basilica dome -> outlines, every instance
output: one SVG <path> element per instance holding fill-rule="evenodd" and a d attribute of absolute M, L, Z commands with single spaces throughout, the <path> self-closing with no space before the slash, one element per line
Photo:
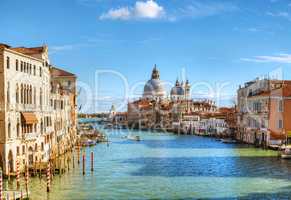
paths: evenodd
<path fill-rule="evenodd" d="M 152 76 L 150 80 L 148 80 L 144 87 L 143 97 L 146 98 L 154 98 L 158 97 L 159 98 L 165 96 L 166 92 L 165 92 L 163 84 L 161 80 L 160 79 L 159 72 L 155 66 L 152 72 Z"/>
<path fill-rule="evenodd" d="M 184 89 L 182 85 L 181 86 L 179 82 L 177 79 L 176 84 L 171 90 L 171 96 L 183 96 L 185 93 Z"/>

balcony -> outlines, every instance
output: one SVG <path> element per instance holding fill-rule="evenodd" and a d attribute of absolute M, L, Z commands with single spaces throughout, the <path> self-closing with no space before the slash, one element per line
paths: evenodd
<path fill-rule="evenodd" d="M 35 132 L 31 132 L 33 133 L 25 133 L 23 136 L 23 140 L 30 141 L 36 140 L 38 138 L 39 134 Z"/>

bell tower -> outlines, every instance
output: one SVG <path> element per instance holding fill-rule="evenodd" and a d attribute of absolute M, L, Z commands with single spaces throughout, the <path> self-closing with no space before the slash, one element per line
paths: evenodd
<path fill-rule="evenodd" d="M 160 75 L 156 65 L 155 63 L 152 73 L 152 75 L 151 79 L 160 79 Z"/>

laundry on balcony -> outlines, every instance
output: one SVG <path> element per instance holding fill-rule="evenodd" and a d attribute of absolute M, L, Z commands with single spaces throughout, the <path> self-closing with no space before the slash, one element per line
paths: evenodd
<path fill-rule="evenodd" d="M 22 123 L 29 124 L 34 124 L 38 122 L 37 118 L 35 114 L 31 112 L 22 112 L 21 115 L 21 119 Z"/>

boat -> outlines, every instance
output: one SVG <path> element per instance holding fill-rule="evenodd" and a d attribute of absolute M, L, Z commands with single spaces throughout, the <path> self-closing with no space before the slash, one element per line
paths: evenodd
<path fill-rule="evenodd" d="M 291 146 L 289 145 L 287 146 L 283 146 L 280 148 L 280 152 L 281 158 L 286 159 L 290 159 L 291 157 Z"/>
<path fill-rule="evenodd" d="M 85 147 L 92 146 L 96 145 L 96 141 L 88 139 L 89 140 L 83 141 L 82 140 L 81 145 Z"/>
<path fill-rule="evenodd" d="M 127 135 L 127 139 L 136 141 L 140 141 L 140 139 L 141 141 L 140 136 L 136 135 L 137 136 L 133 136 L 129 135 L 128 137 Z"/>
<path fill-rule="evenodd" d="M 229 144 L 233 144 L 237 143 L 237 141 L 232 139 L 221 139 L 221 142 L 224 143 Z"/>

